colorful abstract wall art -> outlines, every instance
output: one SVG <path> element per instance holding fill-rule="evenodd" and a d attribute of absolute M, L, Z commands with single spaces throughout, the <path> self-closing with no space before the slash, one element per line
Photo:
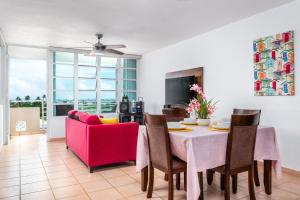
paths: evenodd
<path fill-rule="evenodd" d="M 253 42 L 254 58 L 254 77 L 255 81 L 254 84 L 255 96 L 283 96 L 294 95 L 294 32 L 292 31 L 287 32 L 257 39 Z"/>

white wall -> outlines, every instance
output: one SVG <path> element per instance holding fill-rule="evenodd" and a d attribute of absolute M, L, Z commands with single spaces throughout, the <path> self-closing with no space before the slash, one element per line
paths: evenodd
<path fill-rule="evenodd" d="M 205 90 L 209 97 L 213 97 L 219 101 L 216 116 L 229 116 L 234 107 L 239 108 L 258 108 L 262 109 L 262 124 L 271 125 L 276 127 L 281 154 L 284 166 L 297 170 L 300 170 L 300 102 L 300 69 L 298 69 L 298 60 L 300 60 L 300 1 L 296 1 L 291 3 L 225 26 L 215 30 L 178 43 L 149 53 L 144 55 L 141 61 L 140 78 L 140 94 L 143 96 L 146 103 L 146 111 L 156 113 L 160 113 L 164 103 L 164 85 L 165 73 L 190 68 L 204 66 L 204 84 Z M 295 51 L 296 81 L 295 86 L 297 95 L 289 97 L 260 97 L 254 96 L 253 58 L 252 43 L 257 38 L 287 31 L 290 30 L 295 30 Z"/>

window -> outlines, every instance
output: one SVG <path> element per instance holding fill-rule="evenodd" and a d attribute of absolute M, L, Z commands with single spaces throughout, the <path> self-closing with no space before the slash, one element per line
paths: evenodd
<path fill-rule="evenodd" d="M 61 116 L 66 115 L 69 110 L 74 108 L 87 113 L 117 113 L 117 103 L 124 95 L 128 96 L 130 100 L 136 100 L 136 92 L 137 88 L 136 80 L 137 76 L 136 71 L 136 59 L 132 59 L 112 57 L 98 56 L 94 57 L 76 53 L 62 52 L 53 52 L 53 98 L 54 116 Z"/>
<path fill-rule="evenodd" d="M 137 65 L 136 63 L 136 59 L 123 59 L 122 62 L 123 60 L 122 66 L 123 64 L 123 94 L 128 96 L 128 97 L 130 101 L 135 100 L 136 100 L 137 97 L 136 92 L 137 88 L 136 77 L 137 79 L 136 70 Z"/>
<path fill-rule="evenodd" d="M 60 52 L 54 52 L 53 55 L 53 112 L 54 116 L 62 116 L 67 114 L 68 110 L 74 108 L 74 53 Z"/>
<path fill-rule="evenodd" d="M 100 76 L 101 96 L 100 94 L 101 100 L 100 98 L 101 104 L 101 112 L 104 113 L 114 113 L 116 112 L 117 104 L 117 72 L 118 58 L 106 57 L 101 57 L 101 61 L 100 66 L 101 64 Z"/>
<path fill-rule="evenodd" d="M 78 56 L 78 110 L 85 112 L 92 113 L 96 113 L 97 111 L 97 78 L 96 57 L 87 56 L 80 54 Z"/>

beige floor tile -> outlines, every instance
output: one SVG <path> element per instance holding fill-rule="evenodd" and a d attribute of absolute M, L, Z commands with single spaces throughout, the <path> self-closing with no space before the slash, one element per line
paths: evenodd
<path fill-rule="evenodd" d="M 49 180 L 60 178 L 68 177 L 72 177 L 74 175 L 69 171 L 55 171 L 57 172 L 46 173 Z"/>
<path fill-rule="evenodd" d="M 20 176 L 19 171 L 15 171 L 17 172 L 4 172 L 0 173 L 0 180 L 5 179 L 18 178 Z"/>
<path fill-rule="evenodd" d="M 279 189 L 284 190 L 288 192 L 294 193 L 299 195 L 300 197 L 300 186 L 299 182 L 298 184 L 295 182 L 288 182 L 290 183 L 286 183 L 279 186 Z"/>
<path fill-rule="evenodd" d="M 55 200 L 54 196 L 51 190 L 46 190 L 44 191 L 36 192 L 22 195 L 21 198 L 23 200 Z"/>
<path fill-rule="evenodd" d="M 112 185 L 116 187 L 119 186 L 131 184 L 136 182 L 135 179 L 131 178 L 129 175 L 125 175 L 123 176 L 113 177 L 108 179 L 108 180 Z"/>
<path fill-rule="evenodd" d="M 85 174 L 88 175 L 86 174 L 90 174 L 89 169 L 86 167 L 82 167 L 84 166 L 77 168 L 76 169 L 72 169 L 71 171 L 74 176 Z"/>
<path fill-rule="evenodd" d="M 90 173 L 86 174 L 76 175 L 75 178 L 81 183 L 83 183 L 93 181 L 104 180 L 104 177 L 98 173 Z"/>
<path fill-rule="evenodd" d="M 129 175 L 133 175 L 137 174 L 136 170 L 136 166 L 127 166 L 129 167 L 124 167 L 120 168 L 122 171 Z"/>
<path fill-rule="evenodd" d="M 25 194 L 35 192 L 42 191 L 50 189 L 50 185 L 49 185 L 48 181 L 39 181 L 41 182 L 37 182 L 21 185 L 21 194 Z"/>
<path fill-rule="evenodd" d="M 60 171 L 67 171 L 69 170 L 67 166 L 63 164 L 61 165 L 57 165 L 44 167 L 46 172 L 48 173 Z"/>
<path fill-rule="evenodd" d="M 128 197 L 140 194 L 145 194 L 145 195 L 147 194 L 142 191 L 141 192 L 140 184 L 136 183 L 132 184 L 129 184 L 118 187 L 117 188 L 117 189 L 123 196 Z"/>
<path fill-rule="evenodd" d="M 63 198 L 63 200 L 89 200 L 91 199 L 87 196 L 89 195 L 84 195 L 86 194 L 83 195 L 75 196 Z"/>
<path fill-rule="evenodd" d="M 1 162 L 0 163 L 0 167 L 10 167 L 19 166 L 19 160 L 15 160 L 15 161 Z"/>
<path fill-rule="evenodd" d="M 70 186 L 64 187 L 53 189 L 53 192 L 56 199 L 61 199 L 69 197 L 83 195 L 84 193 L 84 191 L 80 185 L 74 185 Z"/>
<path fill-rule="evenodd" d="M 98 200 L 103 199 L 104 196 L 106 199 L 113 200 L 121 200 L 125 199 L 116 189 L 112 188 L 111 189 L 103 190 L 90 193 L 89 194 L 90 198 L 93 200 Z"/>
<path fill-rule="evenodd" d="M 64 164 L 63 160 L 59 159 L 59 160 L 48 161 L 44 161 L 43 164 L 43 166 L 47 167 L 51 166 L 55 166 Z"/>
<path fill-rule="evenodd" d="M 73 177 L 63 177 L 65 178 L 53 179 L 49 180 L 49 182 L 52 188 L 56 188 L 68 186 L 72 185 L 76 185 L 78 184 L 77 180 Z"/>
<path fill-rule="evenodd" d="M 88 192 L 93 192 L 98 190 L 102 190 L 112 188 L 112 185 L 107 181 L 103 179 L 104 180 L 100 180 L 88 182 L 81 183 L 82 187 Z"/>
<path fill-rule="evenodd" d="M 20 200 L 20 196 L 12 196 L 14 197 L 1 198 L 1 200 Z"/>
<path fill-rule="evenodd" d="M 105 178 L 111 178 L 120 176 L 125 175 L 126 175 L 126 173 L 119 169 L 108 169 L 110 170 L 105 170 L 100 172 L 101 175 Z"/>
<path fill-rule="evenodd" d="M 0 191 L 0 198 L 3 198 L 15 196 L 19 195 L 19 191 L 20 187 L 18 186 L 10 186 L 12 187 L 1 188 Z"/>
<path fill-rule="evenodd" d="M 0 188 L 8 187 L 12 186 L 16 186 L 19 185 L 20 179 L 21 178 L 13 178 L 9 179 L 4 179 L 0 180 Z"/>
<path fill-rule="evenodd" d="M 19 171 L 20 168 L 19 165 L 13 165 L 15 166 L 10 166 L 0 167 L 0 173 L 14 172 Z"/>
<path fill-rule="evenodd" d="M 33 170 L 29 169 L 30 170 L 22 170 L 21 172 L 21 176 L 25 176 L 36 175 L 42 175 L 40 174 L 44 175 L 45 173 L 45 172 L 44 168 L 37 168 Z"/>
<path fill-rule="evenodd" d="M 279 189 L 273 187 L 272 190 L 272 195 L 268 195 L 263 192 L 259 193 L 261 195 L 265 197 L 269 197 L 274 200 L 296 200 L 300 199 L 300 196 L 296 194 Z"/>
<path fill-rule="evenodd" d="M 25 184 L 37 182 L 42 181 L 47 181 L 47 176 L 44 174 L 37 174 L 39 175 L 35 175 L 25 176 L 21 177 L 21 184 Z"/>
<path fill-rule="evenodd" d="M 130 200 L 150 200 L 146 197 L 146 193 L 142 193 L 142 194 L 131 196 L 126 199 Z M 153 194 L 151 200 L 160 200 L 162 199 L 157 196 L 158 195 Z"/>
<path fill-rule="evenodd" d="M 43 166 L 41 162 L 39 163 L 35 164 L 37 163 L 22 164 L 21 166 L 21 170 L 26 170 L 33 169 L 33 170 L 37 168 L 43 168 Z"/>

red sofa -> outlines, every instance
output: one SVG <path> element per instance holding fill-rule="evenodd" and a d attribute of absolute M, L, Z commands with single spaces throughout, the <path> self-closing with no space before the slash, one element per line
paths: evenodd
<path fill-rule="evenodd" d="M 66 125 L 66 142 L 67 148 L 69 148 L 89 167 L 91 174 L 95 167 L 110 164 L 136 160 L 136 152 L 138 129 L 138 124 L 134 122 L 127 123 L 113 124 L 105 124 L 91 125 L 69 117 L 66 117 L 65 121 Z"/>

